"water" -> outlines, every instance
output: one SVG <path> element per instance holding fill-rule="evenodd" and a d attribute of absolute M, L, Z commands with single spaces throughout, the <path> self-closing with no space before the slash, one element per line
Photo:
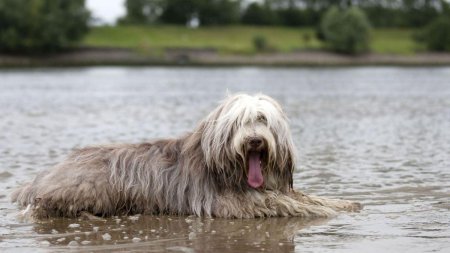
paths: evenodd
<path fill-rule="evenodd" d="M 450 252 L 450 68 L 402 68 L 392 67 L 285 69 L 267 68 L 116 68 L 35 69 L 0 70 L 0 252 L 52 252 L 65 250 L 103 252 L 119 251 L 226 252 Z M 309 193 L 360 201 L 366 206 L 361 213 L 344 213 L 330 220 L 304 220 L 297 218 L 278 218 L 243 220 L 203 219 L 192 217 L 143 216 L 117 217 L 95 221 L 72 219 L 52 219 L 35 223 L 24 223 L 16 220 L 17 207 L 9 202 L 9 194 L 19 183 L 31 180 L 37 172 L 62 160 L 71 149 L 88 145 L 116 142 L 139 142 L 158 137 L 176 136 L 188 131 L 227 94 L 239 91 L 253 93 L 262 92 L 274 97 L 283 105 L 289 116 L 294 140 L 298 148 L 298 170 L 295 176 L 295 186 Z"/>

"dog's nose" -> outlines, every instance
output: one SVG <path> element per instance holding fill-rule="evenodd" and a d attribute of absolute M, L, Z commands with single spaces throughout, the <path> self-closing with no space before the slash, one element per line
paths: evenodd
<path fill-rule="evenodd" d="M 249 139 L 249 143 L 252 148 L 257 148 L 261 146 L 263 142 L 263 139 L 259 137 L 252 137 Z"/>

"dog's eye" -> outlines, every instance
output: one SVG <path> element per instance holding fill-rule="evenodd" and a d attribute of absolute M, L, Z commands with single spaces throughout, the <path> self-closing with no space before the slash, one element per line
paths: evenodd
<path fill-rule="evenodd" d="M 262 122 L 267 123 L 267 120 L 265 116 L 263 115 L 258 115 L 257 120 L 258 122 Z"/>

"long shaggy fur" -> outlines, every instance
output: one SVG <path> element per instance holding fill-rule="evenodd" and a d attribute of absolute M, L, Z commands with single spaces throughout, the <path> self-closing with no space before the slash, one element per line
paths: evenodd
<path fill-rule="evenodd" d="M 278 216 L 325 217 L 333 216 L 337 210 L 355 211 L 360 209 L 361 205 L 349 201 L 329 199 L 306 195 L 293 189 L 293 173 L 295 166 L 294 148 L 286 116 L 279 104 L 270 97 L 263 95 L 252 96 L 239 94 L 227 98 L 214 110 L 191 132 L 178 139 L 163 139 L 146 143 L 88 147 L 74 151 L 66 160 L 52 168 L 39 174 L 32 182 L 24 185 L 13 193 L 12 199 L 23 207 L 27 207 L 25 212 L 39 218 L 54 216 L 75 217 L 85 212 L 100 216 L 142 213 L 143 214 L 168 214 L 208 216 L 231 218 L 246 218 Z M 258 174 L 259 167 L 263 178 L 256 176 L 252 182 L 250 173 Z M 249 156 L 257 154 L 259 165 Z"/>

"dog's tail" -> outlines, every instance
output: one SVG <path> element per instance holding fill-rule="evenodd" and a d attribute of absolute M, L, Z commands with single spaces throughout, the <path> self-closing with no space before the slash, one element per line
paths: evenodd
<path fill-rule="evenodd" d="M 31 183 L 27 183 L 23 185 L 22 185 L 12 192 L 11 196 L 11 200 L 14 204 L 15 202 L 17 203 L 21 206 L 23 207 L 26 206 L 32 203 L 29 203 L 31 193 L 30 186 L 31 188 Z"/>
<path fill-rule="evenodd" d="M 31 183 L 27 183 L 23 185 L 22 185 L 12 192 L 11 197 L 11 202 L 16 203 L 23 209 L 17 213 L 16 217 L 19 221 L 26 222 L 31 222 L 35 221 L 34 214 L 35 205 L 32 203 L 31 199 L 34 199 L 34 195 L 32 190 L 30 189 L 31 187 Z"/>

